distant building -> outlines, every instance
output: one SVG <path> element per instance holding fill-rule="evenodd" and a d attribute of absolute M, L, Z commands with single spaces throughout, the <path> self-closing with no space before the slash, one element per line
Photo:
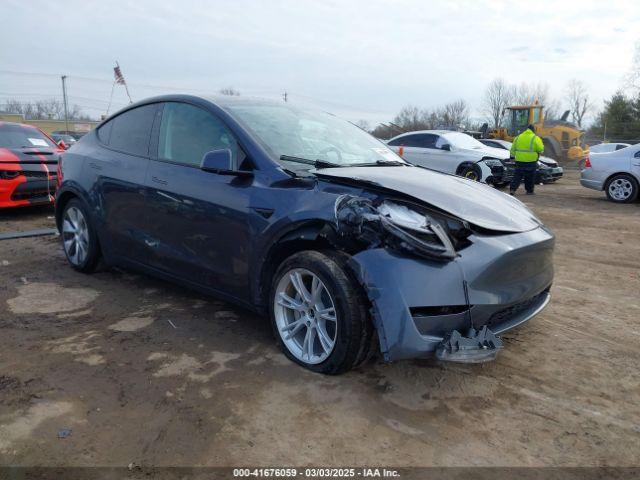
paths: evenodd
<path fill-rule="evenodd" d="M 65 131 L 67 123 L 63 120 L 26 120 L 22 114 L 8 113 L 0 112 L 0 121 L 3 121 L 28 124 L 39 128 L 46 133 L 50 134 L 56 131 Z M 69 132 L 87 133 L 96 127 L 100 123 L 95 121 L 80 121 L 68 120 Z"/>

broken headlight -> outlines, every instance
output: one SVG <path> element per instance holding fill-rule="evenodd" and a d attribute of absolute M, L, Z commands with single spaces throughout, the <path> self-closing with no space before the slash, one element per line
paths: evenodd
<path fill-rule="evenodd" d="M 499 167 L 503 166 L 503 164 L 500 160 L 494 159 L 487 159 L 486 158 L 485 163 L 488 167 Z"/>
<path fill-rule="evenodd" d="M 420 213 L 406 206 L 389 201 L 385 201 L 376 208 L 381 215 L 381 221 L 384 228 L 401 239 L 403 247 L 429 256 L 436 256 L 446 258 L 454 258 L 456 254 L 453 244 L 447 233 L 441 225 L 431 217 Z"/>
<path fill-rule="evenodd" d="M 409 206 L 387 200 L 375 205 L 371 200 L 344 195 L 337 199 L 335 208 L 337 231 L 343 237 L 366 244 L 368 248 L 376 248 L 382 246 L 388 247 L 430 258 L 453 259 L 457 254 L 451 238 L 441 223 L 430 216 Z"/>

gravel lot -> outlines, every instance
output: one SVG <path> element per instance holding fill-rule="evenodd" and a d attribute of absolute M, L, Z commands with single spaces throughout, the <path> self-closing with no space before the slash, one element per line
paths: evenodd
<path fill-rule="evenodd" d="M 276 349 L 267 320 L 230 305 L 145 276 L 114 270 L 87 276 L 69 269 L 56 236 L 0 241 L 0 464 L 27 465 L 290 465 L 489 466 L 640 466 L 640 204 L 613 205 L 603 195 L 580 187 L 574 170 L 557 184 L 539 187 L 537 197 L 522 197 L 557 234 L 556 275 L 551 305 L 530 323 L 505 336 L 505 349 L 494 363 L 482 365 L 441 364 L 432 359 L 386 364 L 378 362 L 336 378 L 309 373 L 286 360 Z M 0 232 L 53 227 L 50 208 L 0 213 Z M 58 439 L 60 429 L 72 429 L 68 438 Z"/>

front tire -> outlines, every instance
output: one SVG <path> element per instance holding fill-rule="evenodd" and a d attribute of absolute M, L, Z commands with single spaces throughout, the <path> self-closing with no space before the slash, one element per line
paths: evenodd
<path fill-rule="evenodd" d="M 62 217 L 60 228 L 61 237 L 64 251 L 68 261 L 73 268 L 84 273 L 88 273 L 93 272 L 96 268 L 100 259 L 100 250 L 95 230 L 91 224 L 87 209 L 83 203 L 78 199 L 72 199 L 65 205 Z"/>
<path fill-rule="evenodd" d="M 360 364 L 370 357 L 375 347 L 374 330 L 368 314 L 367 300 L 358 283 L 352 278 L 340 256 L 334 252 L 306 250 L 295 254 L 284 260 L 277 270 L 273 280 L 270 297 L 270 317 L 278 344 L 288 358 L 298 364 L 315 372 L 327 374 L 341 374 Z"/>
<path fill-rule="evenodd" d="M 459 175 L 464 177 L 470 180 L 480 181 L 482 177 L 482 173 L 480 169 L 477 165 L 470 165 L 461 168 Z"/>
<path fill-rule="evenodd" d="M 608 199 L 616 203 L 632 203 L 638 198 L 639 188 L 638 183 L 635 178 L 627 174 L 616 174 L 610 179 L 608 181 L 605 187 L 605 191 Z"/>

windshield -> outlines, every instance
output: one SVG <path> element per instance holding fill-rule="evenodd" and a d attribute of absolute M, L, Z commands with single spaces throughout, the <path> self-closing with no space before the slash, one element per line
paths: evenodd
<path fill-rule="evenodd" d="M 21 148 L 55 148 L 56 146 L 52 141 L 37 129 L 33 127 L 17 125 L 6 125 L 0 125 L 0 147 L 5 148 L 12 148 L 16 149 Z"/>
<path fill-rule="evenodd" d="M 463 149 L 480 149 L 485 148 L 483 144 L 474 138 L 469 135 L 463 133 L 455 132 L 451 132 L 443 135 L 444 138 L 455 147 Z"/>
<path fill-rule="evenodd" d="M 280 164 L 288 161 L 280 157 L 296 157 L 313 161 L 319 160 L 340 166 L 346 166 L 384 162 L 405 162 L 381 142 L 355 125 L 327 113 L 297 108 L 287 105 L 233 105 L 227 107 L 235 117 L 251 131 Z M 314 167 L 312 165 L 305 165 L 306 170 Z"/>

